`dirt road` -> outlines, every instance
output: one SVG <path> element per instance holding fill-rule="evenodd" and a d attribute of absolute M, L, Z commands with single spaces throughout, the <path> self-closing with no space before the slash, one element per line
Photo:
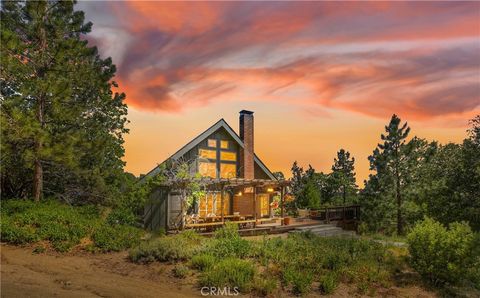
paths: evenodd
<path fill-rule="evenodd" d="M 60 255 L 53 253 L 32 254 L 32 249 L 22 248 L 1 244 L 1 297 L 126 297 L 202 297 L 192 280 L 178 280 L 171 277 L 168 266 L 156 264 L 148 265 L 138 265 L 125 261 L 126 253 L 102 254 L 97 255 L 85 254 Z"/>

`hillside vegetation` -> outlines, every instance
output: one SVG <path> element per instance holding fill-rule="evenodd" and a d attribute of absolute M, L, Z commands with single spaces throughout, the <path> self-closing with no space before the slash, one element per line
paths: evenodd
<path fill-rule="evenodd" d="M 451 291 L 451 285 L 463 287 L 476 292 L 474 284 L 477 280 L 479 271 L 472 265 L 479 260 L 478 251 L 474 252 L 473 232 L 461 227 L 467 237 L 461 245 L 436 247 L 438 255 L 430 254 L 427 261 L 418 251 L 419 231 L 432 224 L 428 221 L 416 229 L 410 238 L 412 257 L 409 256 L 407 248 L 388 247 L 371 240 L 352 238 L 322 238 L 310 233 L 289 234 L 287 238 L 277 237 L 250 241 L 240 237 L 237 232 L 235 226 L 227 226 L 217 231 L 213 238 L 204 238 L 191 231 L 172 236 L 165 236 L 145 242 L 130 251 L 130 258 L 133 262 L 146 263 L 157 261 L 176 264 L 173 275 L 179 278 L 195 275 L 199 286 L 238 288 L 240 292 L 255 294 L 261 296 L 273 296 L 281 291 L 287 291 L 296 295 L 305 295 L 311 292 L 326 294 L 334 293 L 339 285 L 343 283 L 354 287 L 357 294 L 382 295 L 395 286 L 405 286 L 405 277 L 412 275 L 412 266 L 420 273 L 413 278 L 413 284 L 431 286 L 429 277 L 438 277 L 434 285 L 445 291 Z M 428 237 L 435 239 L 442 236 L 434 231 L 427 231 Z M 457 273 L 456 278 L 443 279 L 445 272 L 450 273 Z M 434 266 L 448 266 L 451 271 Z M 427 268 L 435 269 L 426 272 Z M 457 271 L 463 265 L 463 270 Z"/>
<path fill-rule="evenodd" d="M 2 241 L 14 244 L 27 244 L 41 242 L 36 250 L 41 250 L 50 245 L 57 251 L 66 252 L 79 245 L 88 250 L 111 251 L 118 251 L 126 249 L 139 243 L 142 230 L 129 225 L 119 223 L 114 219 L 115 213 L 106 214 L 107 209 L 89 205 L 78 207 L 69 206 L 53 200 L 35 203 L 31 201 L 17 200 L 8 200 L 1 203 L 1 235 Z"/>

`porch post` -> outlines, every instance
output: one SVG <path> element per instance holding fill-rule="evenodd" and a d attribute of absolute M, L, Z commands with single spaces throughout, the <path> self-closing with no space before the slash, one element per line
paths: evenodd
<path fill-rule="evenodd" d="M 257 221 L 257 209 L 256 192 L 256 187 L 254 184 L 253 189 L 253 202 L 254 210 L 253 208 L 254 212 L 254 220 L 255 220 L 254 224 L 254 228 L 256 227 Z"/>
<path fill-rule="evenodd" d="M 284 223 L 284 187 L 282 184 L 281 191 L 281 224 L 283 227 Z"/>
<path fill-rule="evenodd" d="M 224 185 L 222 182 L 221 189 L 221 216 L 222 224 L 224 224 Z"/>

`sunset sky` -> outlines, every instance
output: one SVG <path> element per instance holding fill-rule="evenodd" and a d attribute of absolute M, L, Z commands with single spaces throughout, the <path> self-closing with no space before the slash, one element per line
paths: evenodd
<path fill-rule="evenodd" d="M 319 171 L 329 171 L 337 150 L 344 147 L 356 158 L 357 182 L 362 185 L 369 172 L 367 156 L 371 154 L 392 114 L 396 113 L 410 124 L 413 135 L 442 142 L 459 142 L 466 137 L 467 120 L 480 113 L 480 2 L 296 2 L 82 2 L 77 6 L 94 25 L 88 41 L 98 46 L 102 57 L 111 56 L 117 67 L 118 90 L 126 93 L 129 107 L 130 134 L 126 136 L 126 170 L 138 175 L 147 172 L 222 117 L 238 132 L 238 111 L 247 109 L 255 112 L 255 151 L 272 171 L 282 171 L 289 176 L 291 165 L 295 159 L 303 166 L 310 164 Z"/>

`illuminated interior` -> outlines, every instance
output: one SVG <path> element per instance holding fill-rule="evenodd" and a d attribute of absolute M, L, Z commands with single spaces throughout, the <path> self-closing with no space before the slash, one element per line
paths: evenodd
<path fill-rule="evenodd" d="M 221 216 L 221 196 L 219 192 L 213 192 L 211 193 L 207 193 L 205 197 L 201 198 L 199 201 L 199 216 L 205 217 L 208 215 L 212 215 Z M 224 215 L 228 215 L 230 208 L 230 195 L 225 191 L 224 198 Z"/>
<path fill-rule="evenodd" d="M 205 159 L 216 159 L 216 152 L 215 150 L 205 149 L 199 149 L 199 157 Z"/>
<path fill-rule="evenodd" d="M 215 139 L 208 139 L 208 147 L 216 148 L 217 143 Z"/>
<path fill-rule="evenodd" d="M 235 161 L 237 160 L 237 156 L 236 152 L 233 152 L 221 151 L 220 155 L 220 159 L 223 161 Z"/>
<path fill-rule="evenodd" d="M 221 143 L 220 148 L 223 149 L 228 149 L 229 147 L 229 141 L 225 140 L 221 140 L 220 145 Z"/>
<path fill-rule="evenodd" d="M 221 163 L 220 166 L 220 178 L 235 178 L 236 176 L 236 164 L 225 163 Z"/>
<path fill-rule="evenodd" d="M 216 162 L 212 162 L 200 161 L 199 164 L 199 174 L 205 177 L 209 177 L 216 178 Z"/>
<path fill-rule="evenodd" d="M 200 148 L 198 154 L 199 160 L 198 164 L 198 168 L 199 174 L 205 177 L 220 178 L 233 178 L 237 177 L 237 167 L 236 163 L 237 159 L 237 152 L 224 150 L 230 148 L 230 142 L 227 140 L 220 140 L 218 143 L 216 139 L 207 139 L 207 146 L 213 149 Z M 220 154 L 220 160 L 217 160 L 217 150 Z"/>

